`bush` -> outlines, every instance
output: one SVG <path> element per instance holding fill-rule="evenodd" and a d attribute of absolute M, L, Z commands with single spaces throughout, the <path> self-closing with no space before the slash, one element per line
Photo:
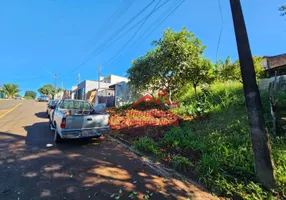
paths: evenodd
<path fill-rule="evenodd" d="M 29 100 L 34 100 L 34 98 L 30 96 L 24 96 L 24 99 Z"/>
<path fill-rule="evenodd" d="M 195 115 L 204 115 L 211 112 L 220 112 L 229 106 L 242 104 L 244 100 L 242 88 L 242 84 L 239 82 L 217 82 L 209 86 L 205 87 L 198 91 L 197 96 L 193 91 L 193 89 L 189 89 L 186 94 L 181 97 L 177 99 L 181 103 L 180 107 L 173 110 L 176 114 L 197 116 Z"/>
<path fill-rule="evenodd" d="M 139 141 L 134 141 L 133 144 L 136 149 L 141 150 L 148 153 L 158 154 L 158 151 L 156 147 L 156 144 L 153 139 L 147 137 L 143 137 L 138 140 Z"/>
<path fill-rule="evenodd" d="M 201 182 L 214 193 L 228 197 L 240 196 L 244 199 L 281 199 L 285 198 L 286 188 L 286 139 L 281 137 L 271 139 L 273 157 L 276 169 L 275 174 L 278 187 L 276 193 L 265 191 L 256 179 L 254 168 L 254 162 L 248 127 L 248 122 L 241 84 L 234 82 L 230 83 L 217 83 L 204 90 L 200 90 L 198 97 L 182 97 L 184 104 L 174 111 L 178 113 L 186 113 L 195 111 L 197 103 L 193 103 L 197 98 L 203 97 L 204 108 L 208 109 L 208 117 L 204 119 L 196 119 L 192 121 L 184 123 L 177 127 L 174 127 L 164 135 L 162 139 L 157 143 L 149 138 L 141 138 L 136 144 L 142 149 L 160 156 L 161 149 L 171 149 L 171 152 L 180 152 L 181 149 L 192 151 L 196 151 L 200 152 L 200 156 L 192 160 L 187 156 L 183 154 L 175 154 L 171 155 L 171 161 L 173 166 L 179 170 L 194 169 Z M 266 121 L 270 118 L 268 91 L 261 91 L 261 97 Z M 282 93 L 280 102 L 286 101 Z"/>
<path fill-rule="evenodd" d="M 28 97 L 32 97 L 32 99 L 36 99 L 36 95 L 38 94 L 34 91 L 26 91 L 24 96 Z"/>

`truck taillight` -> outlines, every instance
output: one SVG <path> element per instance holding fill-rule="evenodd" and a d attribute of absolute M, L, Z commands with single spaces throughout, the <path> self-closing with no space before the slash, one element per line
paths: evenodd
<path fill-rule="evenodd" d="M 66 118 L 63 118 L 60 125 L 61 128 L 65 128 L 66 126 Z"/>

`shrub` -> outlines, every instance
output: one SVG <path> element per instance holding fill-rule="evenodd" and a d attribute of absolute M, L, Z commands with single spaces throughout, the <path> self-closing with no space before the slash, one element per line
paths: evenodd
<path fill-rule="evenodd" d="M 152 138 L 144 137 L 143 137 L 138 140 L 133 142 L 134 147 L 139 150 L 141 150 L 148 153 L 158 154 L 158 151 L 156 147 L 156 144 Z"/>
<path fill-rule="evenodd" d="M 191 162 L 186 157 L 179 155 L 173 155 L 172 158 L 172 164 L 173 168 L 178 169 L 176 170 L 187 172 L 190 168 L 191 167 L 193 166 Z"/>
<path fill-rule="evenodd" d="M 34 100 L 34 98 L 30 96 L 24 96 L 24 99 L 29 100 Z"/>
<path fill-rule="evenodd" d="M 270 138 L 275 166 L 275 174 L 278 188 L 275 194 L 263 189 L 256 179 L 254 168 L 254 162 L 248 127 L 248 122 L 241 84 L 234 82 L 230 83 L 216 83 L 208 88 L 200 90 L 198 96 L 182 97 L 184 104 L 179 107 L 175 112 L 184 113 L 195 110 L 196 103 L 192 103 L 202 96 L 205 108 L 209 109 L 207 118 L 201 119 L 195 119 L 189 122 L 185 122 L 179 126 L 171 128 L 158 143 L 149 138 L 142 138 L 136 144 L 142 148 L 160 156 L 160 149 L 171 149 L 171 152 L 180 152 L 181 149 L 192 151 L 196 151 L 200 152 L 200 156 L 192 160 L 186 155 L 180 153 L 171 155 L 171 161 L 174 167 L 180 170 L 194 169 L 201 182 L 210 190 L 216 194 L 231 197 L 239 196 L 245 199 L 281 199 L 285 198 L 286 190 L 286 139 L 282 137 Z M 268 91 L 261 91 L 261 98 L 266 121 L 270 119 L 269 102 Z M 280 96 L 276 99 L 280 102 L 285 101 L 284 94 L 279 94 Z"/>
<path fill-rule="evenodd" d="M 176 114 L 197 116 L 195 115 L 204 115 L 211 112 L 220 112 L 229 106 L 242 104 L 244 100 L 242 88 L 242 84 L 239 82 L 217 82 L 209 86 L 204 87 L 199 91 L 197 95 L 190 89 L 186 92 L 186 94 L 181 96 L 178 101 L 182 102 L 179 108 L 173 110 Z"/>

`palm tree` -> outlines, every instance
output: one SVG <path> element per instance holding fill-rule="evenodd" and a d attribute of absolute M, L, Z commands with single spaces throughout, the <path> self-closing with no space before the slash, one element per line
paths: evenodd
<path fill-rule="evenodd" d="M 12 98 L 14 97 L 20 92 L 19 87 L 17 84 L 3 84 L 3 90 L 5 94 L 6 94 L 8 98 Z"/>
<path fill-rule="evenodd" d="M 286 15 L 286 5 L 284 5 L 280 7 L 279 10 L 280 12 L 281 10 L 281 16 L 282 16 Z"/>

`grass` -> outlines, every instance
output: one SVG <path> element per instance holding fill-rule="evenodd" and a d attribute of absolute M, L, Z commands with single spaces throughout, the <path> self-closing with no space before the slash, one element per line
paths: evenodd
<path fill-rule="evenodd" d="M 236 104 L 243 104 L 244 101 L 242 89 L 242 84 L 239 82 L 229 82 L 225 83 L 217 82 L 209 86 L 204 88 L 198 91 L 196 96 L 191 87 L 184 95 L 176 99 L 180 103 L 180 107 L 173 110 L 176 113 L 182 115 L 203 115 L 214 112 L 219 112 L 223 109 L 231 105 Z"/>
<path fill-rule="evenodd" d="M 34 100 L 34 98 L 30 96 L 24 96 L 23 98 L 27 100 Z"/>
<path fill-rule="evenodd" d="M 254 169 L 254 163 L 249 134 L 247 115 L 242 94 L 242 87 L 240 83 L 216 83 L 205 91 L 200 91 L 199 96 L 204 95 L 203 102 L 206 107 L 202 109 L 208 110 L 208 117 L 204 119 L 197 119 L 173 128 L 162 137 L 157 143 L 150 138 L 145 137 L 133 142 L 134 146 L 140 150 L 152 153 L 164 159 L 166 155 L 161 149 L 173 149 L 169 152 L 182 152 L 187 149 L 190 152 L 199 152 L 199 156 L 191 156 L 180 153 L 176 153 L 169 155 L 172 164 L 176 169 L 185 171 L 189 169 L 193 171 L 199 179 L 208 189 L 217 194 L 227 197 L 241 196 L 244 199 L 279 199 L 286 198 L 286 139 L 282 137 L 275 138 L 271 138 L 271 143 L 273 156 L 276 168 L 275 173 L 278 189 L 274 192 L 270 192 L 263 189 L 256 179 Z M 266 122 L 269 118 L 269 104 L 268 97 L 266 92 L 261 92 L 262 100 L 265 111 Z M 197 97 L 185 95 L 181 101 L 191 105 Z M 181 107 L 174 112 L 182 113 Z"/>

